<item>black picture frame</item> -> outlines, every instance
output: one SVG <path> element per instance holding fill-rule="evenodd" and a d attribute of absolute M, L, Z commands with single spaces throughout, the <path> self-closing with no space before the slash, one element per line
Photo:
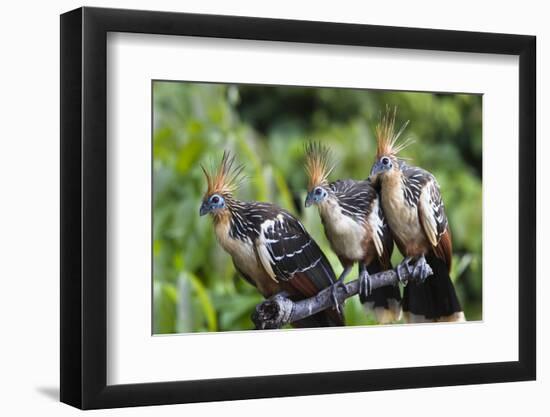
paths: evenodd
<path fill-rule="evenodd" d="M 536 38 L 532 36 L 273 19 L 95 8 L 84 7 L 61 15 L 61 309 L 61 401 L 79 408 L 86 409 L 290 396 L 532 380 L 536 378 L 536 214 Z M 121 32 L 277 41 L 514 55 L 519 56 L 519 292 L 519 361 L 507 362 L 285 375 L 118 385 L 107 386 L 106 300 L 107 296 L 107 182 L 106 41 L 108 32 Z"/>

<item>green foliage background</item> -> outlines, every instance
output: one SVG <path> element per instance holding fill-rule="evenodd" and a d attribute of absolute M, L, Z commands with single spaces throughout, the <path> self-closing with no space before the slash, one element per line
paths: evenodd
<path fill-rule="evenodd" d="M 303 145 L 308 140 L 319 141 L 330 147 L 333 157 L 338 163 L 331 178 L 367 178 L 375 153 L 374 128 L 386 106 L 398 106 L 398 124 L 410 119 L 410 124 L 403 136 L 415 138 L 415 143 L 402 153 L 410 162 L 431 171 L 439 180 L 452 231 L 454 250 L 453 277 L 468 320 L 481 319 L 482 279 L 482 129 L 482 101 L 479 95 L 394 92 L 344 89 L 212 84 L 155 81 L 153 85 L 153 173 L 154 222 L 153 229 L 154 333 L 242 330 L 252 329 L 251 312 L 262 299 L 255 289 L 237 276 L 230 258 L 217 243 L 209 217 L 199 217 L 199 207 L 206 187 L 200 164 L 210 165 L 219 162 L 224 149 L 232 150 L 240 163 L 244 163 L 249 180 L 238 192 L 238 199 L 275 202 L 298 216 L 328 256 L 338 275 L 342 269 L 326 240 L 316 208 L 303 209 L 306 179 L 303 167 Z M 354 296 L 346 305 L 346 318 L 349 325 L 374 324 L 373 318 L 366 315 Z M 392 260 L 399 263 L 401 256 L 396 249 Z"/>

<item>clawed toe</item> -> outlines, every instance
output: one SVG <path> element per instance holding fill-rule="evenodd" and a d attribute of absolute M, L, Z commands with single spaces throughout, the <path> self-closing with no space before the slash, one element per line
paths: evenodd
<path fill-rule="evenodd" d="M 361 298 L 365 299 L 370 295 L 371 289 L 370 281 L 370 277 L 367 271 L 365 270 L 360 274 L 359 279 L 359 293 Z"/>
<path fill-rule="evenodd" d="M 332 295 L 331 293 L 333 304 L 334 302 L 334 307 L 339 314 L 341 315 L 343 314 L 343 310 L 344 302 L 340 302 L 338 298 L 338 289 L 341 287 L 346 294 L 349 292 L 344 282 L 344 279 L 340 279 L 333 284 L 332 291 Z"/>
<path fill-rule="evenodd" d="M 407 257 L 398 265 L 397 269 L 399 277 L 403 284 L 405 284 L 409 281 L 414 281 L 418 283 L 423 283 L 427 278 L 433 274 L 433 272 L 431 268 L 427 262 L 424 255 L 417 257 Z"/>
<path fill-rule="evenodd" d="M 415 262 L 412 275 L 418 282 L 423 283 L 427 278 L 433 274 L 433 272 L 431 268 L 428 264 L 423 254 Z"/>

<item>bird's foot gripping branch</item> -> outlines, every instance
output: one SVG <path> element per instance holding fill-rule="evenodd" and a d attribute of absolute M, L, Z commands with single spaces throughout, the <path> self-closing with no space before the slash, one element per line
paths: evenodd
<path fill-rule="evenodd" d="M 334 308 L 335 301 L 342 305 L 349 298 L 358 294 L 362 287 L 368 294 L 375 289 L 389 285 L 401 284 L 405 285 L 410 281 L 422 282 L 433 273 L 423 257 L 417 259 L 407 258 L 400 263 L 396 268 L 369 275 L 362 275 L 357 279 L 343 285 L 337 283 L 332 286 L 326 288 L 313 297 L 298 301 L 293 301 L 284 293 L 280 293 L 256 306 L 252 319 L 257 329 L 278 329 L 286 325 L 308 317 L 327 309 Z"/>

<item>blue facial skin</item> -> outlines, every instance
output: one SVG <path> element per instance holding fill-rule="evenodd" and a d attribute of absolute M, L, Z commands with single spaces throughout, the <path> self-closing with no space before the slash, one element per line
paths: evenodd
<path fill-rule="evenodd" d="M 225 200 L 221 195 L 217 194 L 213 194 L 207 200 L 202 202 L 200 209 L 200 216 L 203 216 L 209 213 L 225 208 Z"/>
<path fill-rule="evenodd" d="M 393 167 L 393 163 L 389 157 L 384 156 L 378 160 L 373 166 L 370 173 L 369 179 L 374 182 L 377 178 L 378 174 L 388 171 Z"/>
<path fill-rule="evenodd" d="M 326 190 L 322 187 L 318 186 L 319 187 L 315 187 L 312 191 L 307 194 L 305 202 L 305 207 L 308 207 L 314 204 L 318 204 L 322 202 L 327 196 L 328 194 Z"/>

